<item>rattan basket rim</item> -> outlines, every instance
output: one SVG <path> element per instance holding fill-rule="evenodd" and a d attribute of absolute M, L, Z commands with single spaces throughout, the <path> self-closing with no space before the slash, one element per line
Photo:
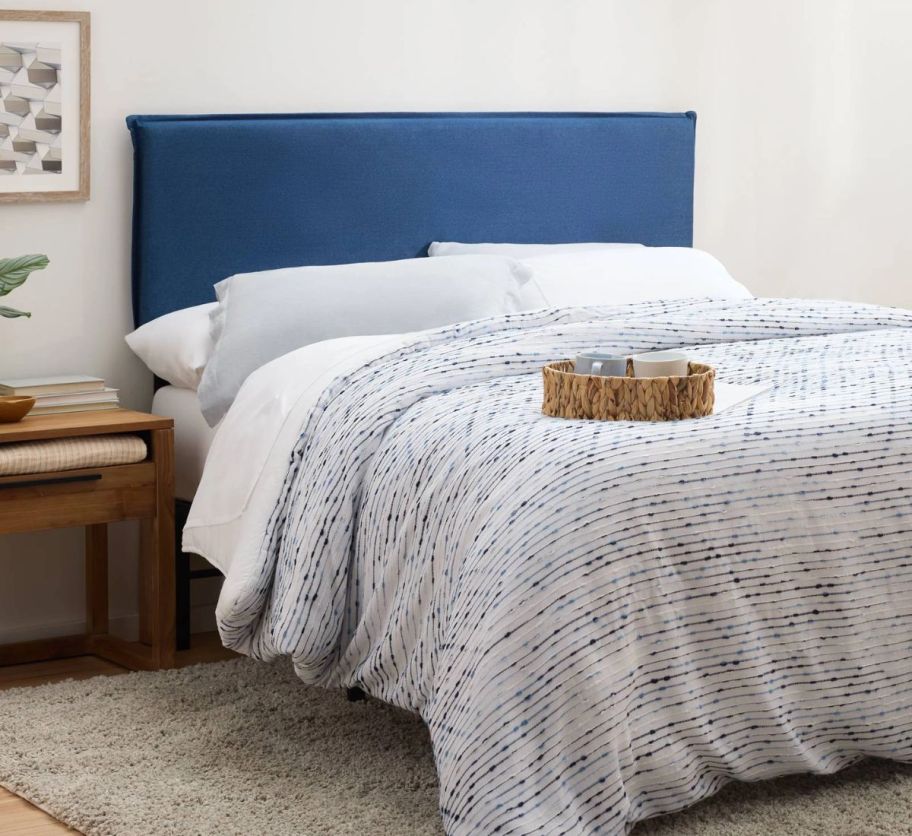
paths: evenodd
<path fill-rule="evenodd" d="M 715 374 L 715 368 L 707 364 L 691 361 L 689 363 L 689 374 L 685 375 L 660 376 L 652 377 L 636 377 L 629 373 L 632 364 L 628 363 L 628 374 L 624 376 L 595 375 L 579 374 L 572 370 L 575 362 L 571 359 L 548 363 L 544 367 L 560 375 L 570 377 L 593 377 L 601 379 L 609 379 L 613 377 L 616 379 L 650 381 L 667 380 L 678 380 Z"/>

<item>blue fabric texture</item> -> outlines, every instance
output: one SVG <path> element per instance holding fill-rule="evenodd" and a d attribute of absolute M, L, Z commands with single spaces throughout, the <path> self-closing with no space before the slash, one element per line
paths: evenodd
<path fill-rule="evenodd" d="M 391 114 L 309 114 L 200 116 L 130 116 L 127 120 L 134 144 L 133 289 L 134 318 L 138 325 L 169 312 L 214 299 L 212 285 L 232 274 L 291 266 L 389 260 L 424 256 L 431 241 L 546 243 L 594 241 L 636 242 L 658 246 L 691 246 L 696 115 L 692 113 L 395 113 Z"/>

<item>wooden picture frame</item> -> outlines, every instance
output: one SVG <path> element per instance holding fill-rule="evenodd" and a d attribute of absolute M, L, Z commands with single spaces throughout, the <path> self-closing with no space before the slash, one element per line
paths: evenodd
<path fill-rule="evenodd" d="M 91 16 L 89 12 L 22 10 L 0 10 L 0 85 L 0 97 L 6 91 L 7 98 L 0 103 L 0 170 L 0 203 L 58 201 L 84 201 L 90 198 L 90 110 Z M 40 88 L 32 98 L 27 93 L 34 86 L 48 89 L 47 100 L 40 99 Z M 73 63 L 78 63 L 78 84 L 69 81 Z M 12 86 L 18 81 L 24 93 L 21 98 Z M 44 28 L 50 33 L 46 46 L 42 47 Z M 70 23 L 78 26 L 78 34 L 68 32 Z M 66 42 L 54 40 L 62 33 L 66 34 Z M 59 184 L 46 178 L 62 177 Z M 52 63 L 56 45 L 57 64 Z M 22 72 L 29 77 L 22 85 Z M 31 60 L 34 65 L 26 67 L 25 60 Z M 53 95 L 53 106 L 45 110 Z M 27 119 L 30 131 L 23 131 Z M 36 106 L 42 107 L 36 116 Z M 68 125 L 73 134 L 67 134 Z"/>

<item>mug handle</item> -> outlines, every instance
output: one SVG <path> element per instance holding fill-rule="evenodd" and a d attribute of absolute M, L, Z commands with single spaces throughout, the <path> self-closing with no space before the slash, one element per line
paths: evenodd
<path fill-rule="evenodd" d="M 601 370 L 603 366 L 603 361 L 593 361 L 591 365 L 590 375 L 601 375 Z"/>

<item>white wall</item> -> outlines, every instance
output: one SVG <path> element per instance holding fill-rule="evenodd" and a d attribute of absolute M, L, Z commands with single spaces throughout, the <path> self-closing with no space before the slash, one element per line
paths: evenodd
<path fill-rule="evenodd" d="M 699 1 L 680 4 L 688 10 L 688 21 L 682 24 L 694 55 L 681 76 L 699 114 L 696 219 L 696 244 L 716 253 L 736 276 L 761 295 L 829 297 L 912 307 L 912 237 L 907 233 L 912 215 L 912 167 L 909 163 L 912 110 L 906 107 L 908 82 L 912 75 L 912 5 L 904 0 L 771 0 L 751 2 Z"/>
<path fill-rule="evenodd" d="M 757 294 L 827 296 L 912 306 L 912 237 L 908 233 L 912 180 L 907 138 L 912 134 L 912 110 L 904 105 L 912 64 L 905 39 L 912 26 L 912 5 L 900 0 L 639 0 L 266 0 L 15 0 L 18 8 L 89 9 L 93 15 L 93 198 L 86 205 L 0 205 L 0 256 L 45 251 L 53 263 L 10 299 L 34 313 L 32 320 L 0 321 L 0 372 L 7 375 L 86 371 L 104 375 L 133 407 L 148 407 L 152 380 L 121 342 L 130 324 L 129 278 L 131 151 L 123 119 L 129 113 L 361 110 L 559 109 L 699 111 L 695 244 L 716 253 Z M 59 532 L 0 540 L 0 639 L 56 629 L 83 617 L 79 532 Z M 131 614 L 130 527 L 120 526 L 114 547 L 119 563 L 113 591 L 116 615 Z"/>

